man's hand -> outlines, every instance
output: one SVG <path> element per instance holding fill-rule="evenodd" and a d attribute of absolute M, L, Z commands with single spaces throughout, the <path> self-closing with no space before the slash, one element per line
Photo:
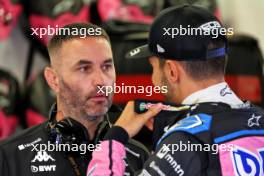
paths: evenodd
<path fill-rule="evenodd" d="M 115 122 L 115 126 L 119 126 L 125 129 L 127 132 L 130 138 L 136 135 L 148 120 L 152 118 L 156 115 L 161 111 L 162 104 L 160 103 L 152 107 L 146 112 L 141 114 L 136 114 L 138 113 L 134 112 L 134 101 L 129 101 L 126 106 L 120 117 L 118 119 L 116 123 Z"/>

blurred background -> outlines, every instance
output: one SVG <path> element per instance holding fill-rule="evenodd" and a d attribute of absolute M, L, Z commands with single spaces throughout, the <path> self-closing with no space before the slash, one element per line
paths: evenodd
<path fill-rule="evenodd" d="M 42 71 L 45 66 L 49 64 L 46 46 L 50 36 L 41 37 L 29 35 L 33 32 L 29 28 L 46 27 L 49 25 L 54 28 L 57 25 L 61 27 L 67 24 L 75 22 L 91 22 L 103 27 L 110 36 L 113 50 L 117 75 L 117 85 L 142 85 L 146 86 L 151 85 L 151 81 L 150 77 L 151 71 L 150 65 L 146 61 L 142 62 L 133 61 L 133 65 L 129 60 L 124 60 L 124 55 L 128 50 L 138 46 L 147 42 L 149 26 L 157 14 L 163 9 L 168 7 L 181 5 L 187 3 L 199 5 L 208 9 L 218 17 L 225 27 L 230 27 L 234 28 L 234 35 L 229 37 L 229 61 L 227 67 L 226 80 L 241 99 L 250 101 L 264 107 L 263 98 L 263 60 L 262 53 L 264 50 L 264 24 L 262 22 L 264 15 L 264 0 L 218 0 L 49 0 L 0 0 L 0 121 L 0 140 L 5 138 L 21 130 L 43 122 L 47 119 L 50 106 L 55 102 L 55 95 L 50 89 L 46 83 L 43 76 Z M 142 98 L 153 100 L 163 100 L 162 95 L 156 94 L 150 97 L 143 94 L 116 94 L 114 98 L 114 103 L 121 106 L 131 99 Z M 152 132 L 146 126 L 136 138 L 147 143 L 147 139 L 151 139 Z M 117 116 L 114 112 L 112 117 L 113 121 Z"/>

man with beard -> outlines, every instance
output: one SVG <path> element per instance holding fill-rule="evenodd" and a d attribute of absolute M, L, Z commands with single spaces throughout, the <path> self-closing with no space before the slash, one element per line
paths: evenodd
<path fill-rule="evenodd" d="M 108 131 L 101 144 L 101 151 L 93 151 L 93 158 L 88 167 L 87 176 L 112 175 L 118 176 L 124 174 L 124 166 L 123 159 L 125 155 L 124 145 L 129 137 L 133 137 L 142 127 L 146 121 L 155 116 L 154 121 L 154 130 L 163 132 L 156 136 L 160 139 L 154 143 L 155 151 L 144 164 L 144 168 L 140 174 L 146 176 L 163 176 L 168 175 L 191 176 L 215 176 L 252 175 L 259 176 L 263 175 L 264 169 L 263 163 L 264 159 L 264 113 L 262 109 L 251 104 L 240 100 L 229 87 L 224 78 L 226 61 L 227 41 L 225 33 L 220 32 L 226 31 L 218 20 L 208 11 L 198 6 L 185 5 L 167 9 L 161 12 L 154 21 L 150 29 L 148 44 L 132 51 L 128 56 L 134 59 L 138 57 L 147 57 L 153 69 L 152 82 L 157 86 L 168 86 L 168 91 L 165 95 L 172 106 L 165 106 L 158 103 L 151 106 L 147 112 L 141 112 L 137 110 L 146 107 L 147 102 L 133 101 L 129 102 L 114 126 Z M 186 28 L 185 34 L 181 35 L 179 31 Z"/>
<path fill-rule="evenodd" d="M 57 100 L 51 109 L 49 121 L 21 132 L 0 144 L 0 176 L 31 176 L 35 175 L 60 176 L 85 175 L 88 164 L 91 158 L 91 153 L 97 147 L 100 151 L 100 142 L 107 130 L 111 126 L 107 114 L 112 102 L 113 93 L 109 94 L 98 93 L 100 89 L 114 85 L 116 77 L 109 37 L 103 29 L 93 24 L 78 24 L 65 25 L 51 40 L 48 45 L 48 50 L 50 57 L 50 66 L 45 68 L 44 73 L 47 83 L 57 95 Z M 148 154 L 147 150 L 140 144 L 135 141 L 131 140 L 126 147 L 128 155 L 126 159 L 126 170 L 127 174 L 140 169 Z"/>

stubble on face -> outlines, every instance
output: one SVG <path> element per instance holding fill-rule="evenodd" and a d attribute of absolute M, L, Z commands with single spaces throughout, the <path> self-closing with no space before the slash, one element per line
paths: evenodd
<path fill-rule="evenodd" d="M 71 85 L 67 83 L 66 82 L 62 77 L 60 77 L 59 82 L 60 87 L 60 91 L 58 94 L 58 98 L 60 103 L 63 108 L 64 112 L 65 115 L 70 117 L 73 118 L 81 118 L 82 120 L 95 121 L 101 121 L 104 115 L 105 115 L 112 104 L 112 99 L 113 95 L 109 95 L 106 102 L 97 102 L 96 104 L 90 101 L 91 96 L 95 95 L 97 90 L 95 89 L 85 95 L 82 94 L 84 94 L 80 88 L 76 85 Z"/>
<path fill-rule="evenodd" d="M 172 87 L 167 79 L 163 70 L 161 70 L 160 77 L 161 86 L 166 86 L 167 88 L 167 93 L 163 94 L 166 100 L 166 101 L 171 102 L 173 102 L 173 98 L 175 95 L 174 96 Z"/>

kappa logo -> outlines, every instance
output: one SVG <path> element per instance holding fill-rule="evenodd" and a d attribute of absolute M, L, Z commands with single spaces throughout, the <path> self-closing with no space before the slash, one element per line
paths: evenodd
<path fill-rule="evenodd" d="M 33 163 L 37 161 L 40 162 L 44 162 L 42 161 L 46 162 L 50 160 L 53 161 L 55 161 L 54 157 L 53 159 L 50 155 L 48 155 L 46 151 L 38 151 L 37 154 L 31 162 Z"/>

